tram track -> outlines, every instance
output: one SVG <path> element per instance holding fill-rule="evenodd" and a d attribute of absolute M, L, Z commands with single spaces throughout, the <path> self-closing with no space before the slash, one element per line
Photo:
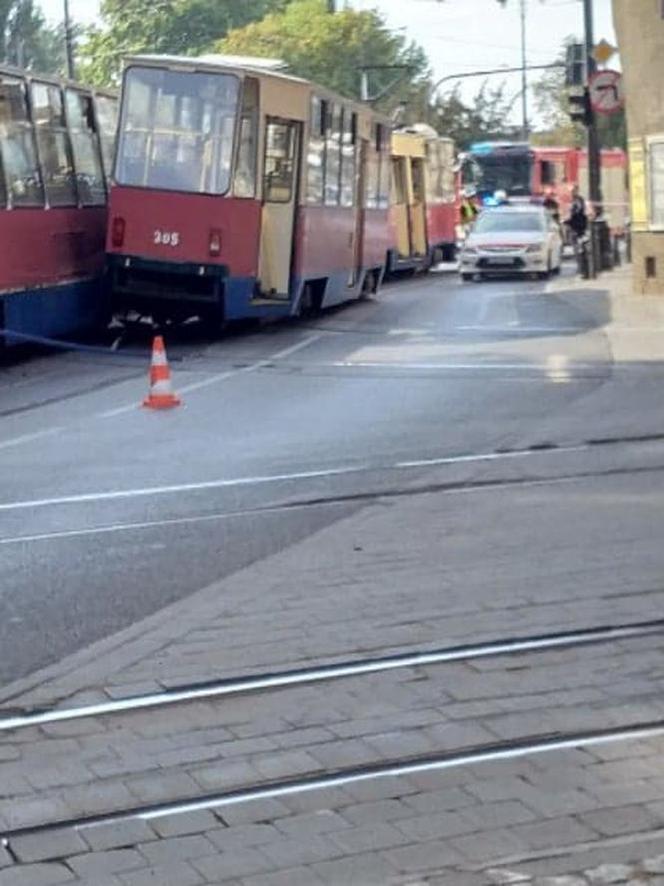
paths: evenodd
<path fill-rule="evenodd" d="M 163 708 L 198 701 L 242 696 L 383 673 L 402 669 L 441 665 L 489 658 L 541 653 L 639 639 L 664 633 L 664 618 L 644 622 L 594 626 L 568 631 L 496 639 L 479 643 L 400 653 L 372 658 L 358 658 L 290 670 L 267 672 L 174 686 L 155 693 L 122 697 L 79 707 L 0 711 L 0 733 L 13 733 L 25 728 Z"/>
<path fill-rule="evenodd" d="M 322 773 L 317 772 L 293 778 L 248 785 L 237 789 L 177 798 L 168 801 L 124 807 L 110 812 L 62 818 L 0 832 L 0 843 L 16 860 L 11 841 L 27 836 L 36 837 L 71 829 L 76 830 L 134 820 L 150 821 L 207 810 L 218 810 L 258 800 L 276 800 L 293 795 L 344 787 L 358 783 L 437 772 L 482 764 L 498 763 L 565 750 L 584 749 L 620 742 L 646 740 L 664 736 L 664 719 L 592 730 L 531 734 L 513 740 L 473 745 L 437 754 L 406 756 L 374 764 L 341 768 Z"/>

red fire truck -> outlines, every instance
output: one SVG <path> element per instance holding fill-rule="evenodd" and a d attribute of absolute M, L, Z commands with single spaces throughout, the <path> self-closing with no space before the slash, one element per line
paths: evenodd
<path fill-rule="evenodd" d="M 588 155 L 584 149 L 565 147 L 537 147 L 526 143 L 486 142 L 473 145 L 462 157 L 462 184 L 475 190 L 478 197 L 484 205 L 492 205 L 497 191 L 504 191 L 513 200 L 541 200 L 550 192 L 560 204 L 561 218 L 567 217 L 573 187 L 578 186 L 582 195 L 588 198 Z M 603 149 L 601 156 L 604 209 L 612 230 L 616 235 L 624 232 L 628 210 L 627 164 L 625 152 L 619 149 Z"/>

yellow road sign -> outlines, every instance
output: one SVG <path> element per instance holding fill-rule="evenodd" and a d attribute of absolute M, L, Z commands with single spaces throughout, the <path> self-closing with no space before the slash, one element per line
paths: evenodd
<path fill-rule="evenodd" d="M 596 45 L 593 54 L 596 61 L 600 64 L 604 65 L 615 55 L 618 49 L 606 40 L 604 38 L 600 43 Z"/>

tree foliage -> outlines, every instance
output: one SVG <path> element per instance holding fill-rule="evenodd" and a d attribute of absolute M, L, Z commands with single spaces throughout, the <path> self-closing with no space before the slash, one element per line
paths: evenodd
<path fill-rule="evenodd" d="M 82 77 L 90 82 L 105 85 L 117 82 L 123 56 L 143 52 L 188 55 L 197 55 L 210 50 L 231 29 L 243 26 L 271 11 L 283 9 L 289 0 L 151 0 L 150 4 L 142 0 L 103 0 L 101 7 L 102 26 L 89 29 L 80 49 Z"/>
<path fill-rule="evenodd" d="M 61 29 L 49 27 L 41 11 L 34 0 L 0 0 L 0 56 L 4 62 L 16 66 L 53 74 L 62 73 L 64 65 L 64 37 Z"/>
<path fill-rule="evenodd" d="M 460 90 L 458 86 L 443 98 L 438 99 L 432 111 L 432 123 L 441 134 L 454 139 L 458 149 L 465 150 L 475 141 L 513 139 L 517 134 L 514 127 L 507 122 L 509 118 L 513 102 L 506 98 L 504 85 L 492 88 L 485 82 L 470 104 L 466 104 L 461 98 Z"/>
<path fill-rule="evenodd" d="M 380 14 L 375 11 L 342 10 L 333 15 L 329 14 L 325 0 L 293 0 L 283 11 L 270 14 L 262 20 L 232 31 L 216 47 L 221 52 L 284 59 L 294 74 L 320 83 L 348 97 L 360 98 L 361 67 L 372 68 L 368 72 L 371 96 L 385 95 L 376 105 L 388 111 L 402 103 L 425 105 L 428 80 L 428 67 L 426 55 L 420 47 L 389 30 Z M 402 70 L 386 70 L 383 66 L 400 65 Z M 416 112 L 409 106 L 409 115 Z"/>

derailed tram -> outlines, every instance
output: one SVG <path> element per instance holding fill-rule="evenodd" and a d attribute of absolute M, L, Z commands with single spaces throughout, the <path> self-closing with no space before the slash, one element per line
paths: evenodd
<path fill-rule="evenodd" d="M 228 320 L 304 314 L 375 291 L 381 280 L 389 247 L 390 121 L 366 107 L 278 70 L 275 63 L 217 57 L 191 58 L 136 56 L 126 62 L 107 245 L 115 305 L 120 312 L 135 310 L 157 318 L 197 316 L 216 325 Z"/>
<path fill-rule="evenodd" d="M 69 335 L 97 326 L 107 320 L 107 302 L 104 271 L 107 212 L 107 178 L 113 157 L 117 114 L 117 96 L 112 92 L 97 90 L 72 82 L 2 66 L 0 70 L 0 237 L 3 247 L 0 262 L 0 349 L 28 339 Z"/>

